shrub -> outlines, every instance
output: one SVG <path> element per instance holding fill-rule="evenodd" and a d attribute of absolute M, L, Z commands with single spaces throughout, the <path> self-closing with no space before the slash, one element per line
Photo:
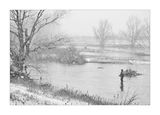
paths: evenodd
<path fill-rule="evenodd" d="M 84 64 L 85 62 L 85 60 L 83 56 L 79 54 L 79 50 L 78 52 L 77 49 L 73 47 L 68 47 L 70 48 L 65 48 L 60 50 L 57 54 L 57 61 L 61 63 L 68 64 Z"/>

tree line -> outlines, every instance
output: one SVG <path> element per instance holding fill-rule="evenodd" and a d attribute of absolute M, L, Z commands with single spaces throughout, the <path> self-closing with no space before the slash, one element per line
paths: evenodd
<path fill-rule="evenodd" d="M 121 35 L 118 35 L 129 40 L 131 45 L 131 47 L 136 47 L 136 43 L 137 44 L 141 46 L 144 47 L 144 43 L 143 39 L 144 40 L 148 41 L 148 44 L 150 44 L 150 20 L 148 19 L 144 19 L 143 23 L 135 16 L 130 16 L 126 23 L 126 27 L 127 27 L 126 31 L 121 31 Z M 104 49 L 105 44 L 107 40 L 108 39 L 113 37 L 112 25 L 110 23 L 107 19 L 106 20 L 100 21 L 99 25 L 98 26 L 93 28 L 94 34 L 97 40 L 99 40 L 99 44 L 102 50 Z M 141 42 L 138 42 L 138 40 L 141 40 Z"/>

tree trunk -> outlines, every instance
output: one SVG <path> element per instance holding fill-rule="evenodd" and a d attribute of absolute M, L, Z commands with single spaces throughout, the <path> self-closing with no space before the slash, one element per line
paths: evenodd
<path fill-rule="evenodd" d="M 25 50 L 24 41 L 25 43 L 24 38 L 23 29 L 22 24 L 19 24 L 18 31 L 18 37 L 20 46 L 19 49 L 19 60 L 18 65 L 19 63 L 19 69 L 22 74 L 24 71 L 25 55 Z"/>
<path fill-rule="evenodd" d="M 136 43 L 136 37 L 132 36 L 131 39 L 131 47 L 134 48 L 136 44 L 135 41 Z"/>
<path fill-rule="evenodd" d="M 24 65 L 25 57 L 25 52 L 23 44 L 23 40 L 21 40 L 20 43 L 19 56 L 19 66 L 20 72 L 23 72 L 24 68 L 23 69 Z"/>
<path fill-rule="evenodd" d="M 30 44 L 26 44 L 26 56 L 29 56 L 30 50 Z"/>

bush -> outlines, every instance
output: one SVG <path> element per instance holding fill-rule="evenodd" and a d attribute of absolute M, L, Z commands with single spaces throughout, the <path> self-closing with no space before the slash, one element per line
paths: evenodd
<path fill-rule="evenodd" d="M 84 64 L 85 62 L 85 60 L 83 56 L 79 54 L 79 50 L 78 52 L 77 49 L 73 47 L 68 47 L 70 48 L 62 49 L 57 53 L 57 61 L 61 63 L 68 64 Z"/>

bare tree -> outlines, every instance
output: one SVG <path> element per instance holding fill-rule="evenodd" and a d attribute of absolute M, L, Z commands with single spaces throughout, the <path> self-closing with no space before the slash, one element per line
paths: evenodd
<path fill-rule="evenodd" d="M 20 71 L 23 71 L 24 69 L 24 62 L 26 58 L 29 54 L 30 50 L 30 46 L 34 37 L 41 29 L 50 24 L 54 23 L 62 17 L 66 12 L 64 11 L 55 11 L 52 15 L 47 15 L 47 11 L 43 10 L 11 10 L 10 13 L 10 34 L 13 34 L 18 39 L 19 43 L 19 49 L 18 53 L 19 67 Z"/>
<path fill-rule="evenodd" d="M 149 45 L 150 47 L 150 20 L 146 18 L 145 20 L 144 18 L 143 31 L 143 35 L 146 41 L 147 39 Z"/>
<path fill-rule="evenodd" d="M 134 48 L 138 39 L 141 35 L 141 30 L 142 32 L 140 20 L 136 17 L 132 16 L 130 17 L 129 18 L 127 22 L 127 27 L 126 38 L 127 36 L 130 40 L 132 48 L 133 46 Z"/>
<path fill-rule="evenodd" d="M 109 20 L 103 20 L 105 21 L 101 21 L 99 24 L 99 27 L 97 28 L 93 28 L 96 39 L 98 39 L 100 44 L 100 46 L 103 50 L 104 49 L 106 40 L 110 37 L 111 37 L 112 31 L 112 27 L 108 21 Z"/>

